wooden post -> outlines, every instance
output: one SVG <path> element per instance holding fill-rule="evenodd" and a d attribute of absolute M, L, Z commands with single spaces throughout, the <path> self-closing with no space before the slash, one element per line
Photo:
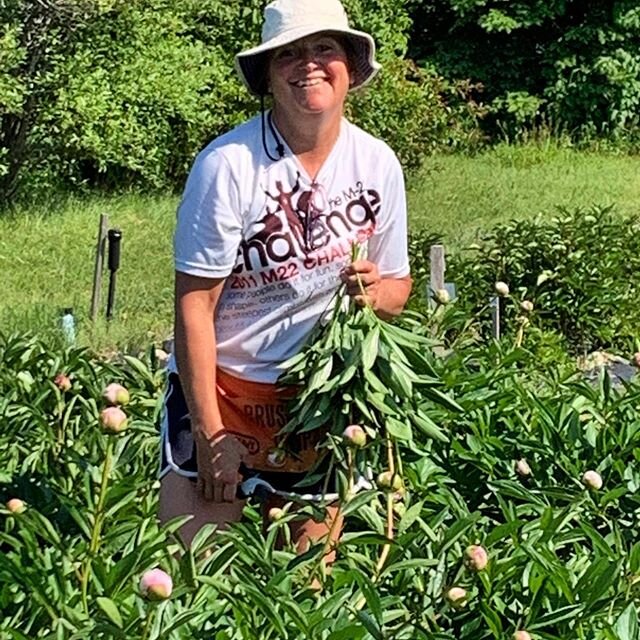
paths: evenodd
<path fill-rule="evenodd" d="M 429 298 L 431 301 L 431 296 L 435 291 L 445 288 L 445 254 L 444 245 L 432 245 L 430 249 L 430 287 Z"/>
<path fill-rule="evenodd" d="M 106 242 L 109 222 L 107 214 L 101 214 L 98 235 L 96 251 L 93 285 L 93 291 L 90 312 L 90 317 L 92 321 L 96 320 L 97 315 L 100 304 L 100 297 L 102 282 L 102 275 L 106 246 Z"/>
<path fill-rule="evenodd" d="M 500 296 L 496 296 L 491 299 L 492 323 L 492 336 L 495 340 L 499 340 L 501 336 L 501 331 L 500 324 L 501 320 L 500 309 Z"/>

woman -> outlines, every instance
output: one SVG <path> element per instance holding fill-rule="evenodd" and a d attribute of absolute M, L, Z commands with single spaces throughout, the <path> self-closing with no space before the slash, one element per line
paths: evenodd
<path fill-rule="evenodd" d="M 282 363 L 299 351 L 316 322 L 327 310 L 341 281 L 359 304 L 370 304 L 381 317 L 390 318 L 401 312 L 411 290 L 406 243 L 406 206 L 402 173 L 396 157 L 386 145 L 349 123 L 343 116 L 346 94 L 367 84 L 379 69 L 371 36 L 350 29 L 340 0 L 277 0 L 266 7 L 261 45 L 236 56 L 236 67 L 247 88 L 257 96 L 271 95 L 273 109 L 256 117 L 210 143 L 197 157 L 187 182 L 179 210 L 175 240 L 175 360 L 172 365 L 163 430 L 163 463 L 159 512 L 163 521 L 184 513 L 195 516 L 181 531 L 187 541 L 205 523 L 223 524 L 239 520 L 244 503 L 236 498 L 239 481 L 256 474 L 278 489 L 290 491 L 317 459 L 316 442 L 301 439 L 283 451 L 276 436 L 286 421 L 285 405 L 293 390 L 275 389 Z M 336 508 L 330 508 L 326 522 L 303 521 L 295 524 L 291 533 L 300 546 L 326 535 Z M 367 257 L 350 264 L 350 251 L 354 241 L 366 245 Z"/>

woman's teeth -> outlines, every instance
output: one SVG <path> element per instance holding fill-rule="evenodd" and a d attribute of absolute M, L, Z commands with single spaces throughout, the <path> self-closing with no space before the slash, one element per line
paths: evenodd
<path fill-rule="evenodd" d="M 303 80 L 292 83 L 296 86 L 300 88 L 311 87 L 309 86 L 314 86 L 323 82 L 323 79 L 317 78 L 319 79 Z"/>

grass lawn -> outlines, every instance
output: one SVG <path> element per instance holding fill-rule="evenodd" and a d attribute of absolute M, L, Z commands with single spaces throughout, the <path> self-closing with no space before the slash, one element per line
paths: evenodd
<path fill-rule="evenodd" d="M 64 206 L 43 205 L 0 218 L 0 271 L 3 287 L 0 302 L 0 331 L 31 330 L 59 340 L 59 311 L 64 307 L 73 307 L 78 321 L 78 342 L 100 350 L 123 349 L 134 351 L 159 342 L 170 333 L 172 320 L 172 233 L 179 196 L 145 196 L 133 194 L 108 198 L 69 199 Z M 426 227 L 441 235 L 451 251 L 473 240 L 480 230 L 514 217 L 553 215 L 557 206 L 572 207 L 614 203 L 623 214 L 640 214 L 640 158 L 581 152 L 550 146 L 502 146 L 475 157 L 437 156 L 429 159 L 419 173 L 407 178 L 411 227 Z M 116 316 L 109 326 L 104 322 L 108 277 L 105 270 L 101 318 L 93 327 L 88 319 L 92 287 L 96 238 L 100 213 L 108 213 L 111 226 L 123 230 L 122 257 L 116 291 Z"/>
<path fill-rule="evenodd" d="M 415 226 L 421 226 L 442 234 L 445 244 L 452 250 L 472 241 L 478 234 L 495 224 L 513 218 L 554 215 L 558 207 L 588 207 L 594 204 L 615 204 L 618 211 L 625 214 L 640 214 L 640 158 L 580 152 L 565 148 L 532 146 L 511 146 L 503 145 L 476 157 L 450 156 L 436 156 L 427 161 L 418 176 L 407 179 L 411 222 Z"/>

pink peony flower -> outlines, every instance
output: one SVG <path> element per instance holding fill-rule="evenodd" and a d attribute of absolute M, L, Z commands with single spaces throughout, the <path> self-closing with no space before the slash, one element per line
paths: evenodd
<path fill-rule="evenodd" d="M 588 470 L 583 474 L 582 478 L 582 482 L 587 489 L 596 491 L 602 488 L 603 484 L 603 480 L 599 473 L 593 470 Z"/>
<path fill-rule="evenodd" d="M 72 388 L 72 384 L 70 378 L 66 375 L 62 373 L 58 373 L 54 379 L 54 384 L 63 392 L 67 392 Z"/>
<path fill-rule="evenodd" d="M 452 606 L 456 609 L 460 609 L 464 607 L 467 602 L 467 592 L 464 588 L 458 587 L 452 587 L 446 592 L 445 597 L 448 602 Z"/>
<path fill-rule="evenodd" d="M 127 415 L 119 407 L 111 406 L 102 410 L 100 414 L 100 422 L 104 430 L 109 433 L 116 434 L 120 433 L 126 429 L 128 425 Z"/>
<path fill-rule="evenodd" d="M 518 460 L 515 464 L 515 470 L 518 475 L 522 477 L 529 477 L 532 473 L 531 468 L 525 458 Z"/>
<path fill-rule="evenodd" d="M 12 498 L 5 505 L 8 510 L 13 514 L 19 514 L 23 513 L 26 509 L 26 505 L 21 499 L 17 498 Z"/>
<path fill-rule="evenodd" d="M 479 545 L 470 545 L 465 551 L 465 556 L 464 561 L 466 566 L 471 570 L 477 572 L 483 571 L 488 566 L 488 555 L 486 549 Z"/>
<path fill-rule="evenodd" d="M 141 594 L 149 600 L 164 600 L 169 598 L 172 592 L 173 584 L 171 577 L 167 573 L 160 569 L 156 568 L 145 572 L 141 578 L 139 586 Z"/>
<path fill-rule="evenodd" d="M 348 426 L 347 426 L 343 433 L 343 441 L 349 446 L 355 448 L 361 448 L 365 446 L 367 438 L 364 429 L 359 425 L 353 424 Z"/>
<path fill-rule="evenodd" d="M 512 639 L 515 640 L 532 640 L 531 636 L 527 631 L 523 630 L 518 630 L 513 634 Z"/>
<path fill-rule="evenodd" d="M 103 390 L 102 396 L 107 404 L 111 406 L 124 405 L 128 404 L 130 397 L 128 390 L 123 386 L 117 383 L 111 383 Z"/>
<path fill-rule="evenodd" d="M 286 459 L 286 454 L 284 450 L 277 448 L 269 450 L 267 457 L 268 464 L 271 466 L 276 468 L 284 466 Z"/>

